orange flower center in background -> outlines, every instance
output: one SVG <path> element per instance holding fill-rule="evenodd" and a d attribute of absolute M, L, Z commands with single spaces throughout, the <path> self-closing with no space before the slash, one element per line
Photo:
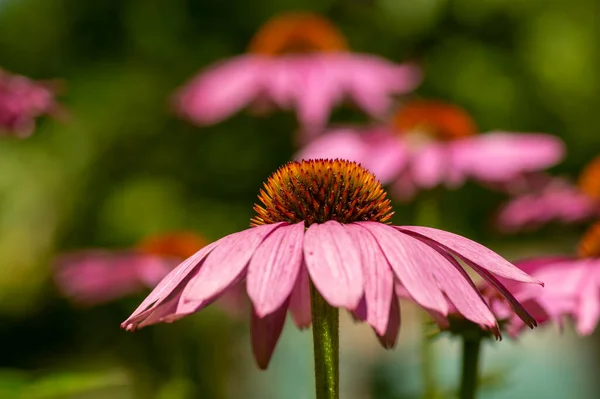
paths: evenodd
<path fill-rule="evenodd" d="M 600 156 L 589 163 L 584 169 L 581 173 L 579 179 L 579 186 L 582 192 L 583 192 L 591 198 L 596 200 L 600 200 Z"/>
<path fill-rule="evenodd" d="M 191 232 L 174 232 L 162 235 L 153 236 L 143 240 L 138 244 L 137 248 L 144 253 L 161 256 L 171 256 L 184 259 L 189 257 L 206 245 L 207 243 L 203 238 L 198 235 Z"/>
<path fill-rule="evenodd" d="M 285 13 L 268 20 L 254 36 L 249 46 L 248 52 L 270 55 L 277 55 L 289 53 L 326 52 L 346 51 L 348 47 L 345 38 L 338 29 L 325 18 L 316 14 L 308 13 Z"/>
<path fill-rule="evenodd" d="M 586 258 L 595 257 L 600 257 L 600 222 L 597 222 L 588 229 L 581 239 L 579 244 L 578 251 L 579 255 Z"/>
<path fill-rule="evenodd" d="M 334 220 L 344 224 L 359 221 L 370 221 L 385 222 L 389 220 L 393 213 L 385 192 L 373 174 L 354 162 L 339 160 L 304 160 L 300 162 L 291 162 L 278 169 L 266 182 L 258 197 L 262 205 L 255 204 L 254 209 L 257 214 L 251 221 L 252 226 L 282 222 L 298 223 L 304 220 L 307 225 Z"/>
<path fill-rule="evenodd" d="M 393 123 L 394 127 L 402 134 L 411 135 L 421 135 L 438 140 L 450 140 L 467 137 L 477 134 L 477 127 L 475 123 L 468 113 L 463 109 L 459 107 L 445 102 L 430 100 L 416 100 L 407 103 L 399 109 L 394 118 Z"/>

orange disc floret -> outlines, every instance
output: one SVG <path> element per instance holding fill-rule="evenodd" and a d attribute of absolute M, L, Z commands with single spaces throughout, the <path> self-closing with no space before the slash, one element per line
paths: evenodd
<path fill-rule="evenodd" d="M 136 248 L 142 252 L 154 255 L 165 256 L 172 256 L 180 258 L 187 258 L 191 256 L 207 244 L 206 240 L 194 233 L 185 231 L 175 232 L 150 237 L 141 241 Z"/>
<path fill-rule="evenodd" d="M 600 222 L 597 222 L 589 228 L 580 240 L 578 248 L 578 252 L 581 257 L 589 258 L 594 257 L 600 257 Z"/>
<path fill-rule="evenodd" d="M 249 52 L 270 55 L 276 55 L 288 53 L 325 52 L 346 51 L 348 47 L 345 38 L 333 24 L 325 18 L 317 14 L 296 12 L 282 14 L 272 18 L 266 22 L 254 36 L 249 46 Z"/>
<path fill-rule="evenodd" d="M 344 224 L 359 221 L 370 221 L 385 222 L 389 220 L 393 213 L 385 191 L 374 175 L 355 162 L 340 160 L 320 160 L 304 160 L 300 162 L 291 162 L 283 166 L 268 179 L 258 197 L 262 204 L 255 204 L 254 209 L 257 214 L 251 221 L 252 226 L 282 222 L 297 223 L 304 220 L 307 225 L 334 220 Z"/>
<path fill-rule="evenodd" d="M 579 179 L 579 186 L 582 192 L 591 198 L 596 200 L 600 200 L 600 156 L 598 156 L 587 165 L 581 173 Z"/>
<path fill-rule="evenodd" d="M 431 135 L 441 140 L 449 140 L 467 137 L 477 134 L 477 127 L 474 121 L 466 111 L 458 106 L 440 101 L 430 100 L 414 100 L 401 107 L 394 117 L 393 123 L 397 130 L 402 133 L 408 133 L 418 130 Z"/>

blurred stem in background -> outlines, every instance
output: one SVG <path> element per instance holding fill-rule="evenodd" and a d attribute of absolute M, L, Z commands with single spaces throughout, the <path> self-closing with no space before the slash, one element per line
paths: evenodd
<path fill-rule="evenodd" d="M 421 312 L 421 319 L 423 326 L 421 340 L 421 360 L 422 390 L 422 397 L 425 399 L 433 399 L 437 397 L 439 392 L 435 375 L 435 355 L 426 325 L 430 320 L 429 315 L 425 312 Z M 420 226 L 424 226 L 436 228 L 441 228 L 441 218 L 438 203 L 439 199 L 435 192 L 427 192 L 419 201 L 417 205 L 415 224 Z"/>
<path fill-rule="evenodd" d="M 459 399 L 475 399 L 476 395 L 478 378 L 478 369 L 479 357 L 481 350 L 482 336 L 469 336 L 465 335 L 463 338 L 462 361 L 462 369 L 461 382 L 459 394 Z"/>
<path fill-rule="evenodd" d="M 313 335 L 316 399 L 339 399 L 339 310 L 329 305 L 326 301 L 311 283 L 311 306 Z"/>

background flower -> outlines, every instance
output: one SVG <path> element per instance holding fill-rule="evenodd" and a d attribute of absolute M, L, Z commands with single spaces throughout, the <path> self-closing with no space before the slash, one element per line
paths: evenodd
<path fill-rule="evenodd" d="M 325 18 L 313 13 L 285 13 L 271 19 L 258 31 L 252 40 L 247 54 L 235 57 L 210 67 L 191 80 L 177 95 L 176 106 L 183 116 L 200 125 L 217 123 L 250 104 L 257 103 L 262 107 L 273 105 L 282 109 L 295 110 L 299 121 L 307 134 L 316 132 L 325 126 L 332 108 L 346 99 L 350 99 L 357 107 L 376 118 L 384 116 L 391 106 L 391 96 L 406 93 L 414 89 L 420 81 L 420 72 L 414 65 L 398 65 L 377 56 L 349 52 L 345 37 Z"/>
<path fill-rule="evenodd" d="M 499 183 L 512 180 L 523 174 L 547 168 L 559 162 L 564 155 L 564 145 L 558 138 L 543 134 L 510 133 L 497 131 L 479 135 L 471 118 L 466 112 L 457 106 L 437 101 L 416 100 L 403 105 L 394 117 L 393 126 L 386 128 L 336 130 L 311 142 L 296 155 L 297 159 L 310 158 L 315 156 L 344 157 L 360 162 L 368 168 L 372 168 L 384 183 L 396 179 L 398 185 L 394 191 L 411 192 L 420 189 L 429 189 L 442 184 L 450 188 L 460 186 L 469 178 L 490 183 Z M 379 151 L 382 142 L 391 141 L 394 137 L 398 140 L 397 144 L 387 146 L 386 157 L 381 157 Z M 390 156 L 393 150 L 397 156 Z"/>

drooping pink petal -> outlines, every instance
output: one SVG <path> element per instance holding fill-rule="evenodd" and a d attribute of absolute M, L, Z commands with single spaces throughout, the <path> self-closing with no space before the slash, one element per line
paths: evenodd
<path fill-rule="evenodd" d="M 309 276 L 305 265 L 303 265 L 300 270 L 296 283 L 290 297 L 289 308 L 294 322 L 299 329 L 303 329 L 307 328 L 311 325 L 312 319 L 311 311 L 310 286 Z"/>
<path fill-rule="evenodd" d="M 356 307 L 363 293 L 363 275 L 360 254 L 352 237 L 345 227 L 336 221 L 329 221 L 322 224 L 312 224 L 305 233 L 304 250 L 304 257 L 311 280 L 326 301 L 334 307 L 343 307 L 351 310 Z"/>
<path fill-rule="evenodd" d="M 358 106 L 373 117 L 378 118 L 385 116 L 390 109 L 392 95 L 400 95 L 414 90 L 421 81 L 421 71 L 416 65 L 408 64 L 396 64 L 381 58 L 364 54 L 337 54 L 338 67 L 341 78 L 348 89 L 350 96 Z"/>
<path fill-rule="evenodd" d="M 532 172 L 545 169 L 556 164 L 564 157 L 565 151 L 563 142 L 557 137 L 545 134 L 526 134 L 499 132 L 488 133 L 454 141 L 452 145 L 452 161 L 453 167 L 475 178 L 485 181 L 503 181 L 527 172 Z"/>
<path fill-rule="evenodd" d="M 380 335 L 384 335 L 386 331 L 390 309 L 390 302 L 392 302 L 394 277 L 390 266 L 386 258 L 374 237 L 365 229 L 361 225 L 351 224 L 346 227 L 353 237 L 356 244 L 359 246 L 362 262 L 364 281 L 364 290 L 366 309 L 366 320 L 375 330 Z"/>
<path fill-rule="evenodd" d="M 448 310 L 448 304 L 434 277 L 431 272 L 430 268 L 437 267 L 450 267 L 442 256 L 430 247 L 416 239 L 402 233 L 387 225 L 374 222 L 361 222 L 356 223 L 366 228 L 374 237 L 385 255 L 395 274 L 417 303 L 446 315 Z M 429 267 L 422 267 L 425 263 Z"/>
<path fill-rule="evenodd" d="M 255 311 L 258 317 L 264 317 L 279 308 L 283 302 L 287 300 L 297 279 L 302 262 L 302 256 L 304 229 L 304 221 L 293 225 L 281 227 L 271 233 L 259 246 L 253 256 L 248 267 L 247 278 L 247 288 L 248 294 L 254 305 Z"/>
<path fill-rule="evenodd" d="M 311 324 L 312 319 L 311 312 L 309 277 L 305 264 L 304 266 L 303 264 L 300 270 L 294 287 L 290 296 L 289 307 L 293 321 L 299 329 L 303 329 L 308 328 Z"/>
<path fill-rule="evenodd" d="M 205 246 L 174 269 L 168 274 L 163 279 L 146 298 L 142 302 L 125 323 L 132 318 L 137 316 L 142 312 L 146 311 L 150 306 L 164 299 L 181 286 L 181 283 L 188 277 L 194 274 L 197 267 L 210 252 L 222 242 L 222 239 Z"/>
<path fill-rule="evenodd" d="M 297 106 L 298 120 L 305 128 L 321 128 L 325 126 L 329 117 L 330 112 L 336 102 L 341 98 L 342 92 L 342 87 L 327 55 L 314 55 L 309 58 L 305 56 L 295 61 L 299 64 L 295 67 L 301 69 L 300 77 L 297 88 Z"/>
<path fill-rule="evenodd" d="M 198 124 L 202 125 L 218 123 L 248 105 L 264 90 L 263 80 L 265 79 L 264 73 L 267 68 L 269 60 L 264 57 L 255 55 L 242 55 L 217 64 L 202 72 L 191 80 L 176 96 L 176 108 L 186 117 Z"/>
<path fill-rule="evenodd" d="M 591 274 L 582 286 L 578 296 L 579 296 L 579 302 L 577 307 L 574 312 L 577 330 L 582 335 L 588 335 L 594 332 L 600 320 L 600 275 L 592 273 Z M 591 270 L 600 268 L 600 260 L 598 260 L 594 266 Z"/>
<path fill-rule="evenodd" d="M 485 269 L 501 277 L 521 282 L 540 283 L 540 282 L 519 269 L 496 253 L 484 246 L 466 238 L 455 234 L 434 228 L 415 226 L 398 226 L 397 229 L 408 234 L 427 238 L 437 243 L 442 247 L 459 256 L 460 258 L 467 259 Z"/>
<path fill-rule="evenodd" d="M 469 276 L 460 264 L 449 254 L 439 247 L 431 246 L 437 251 L 454 267 L 438 267 L 433 272 L 440 286 L 461 315 L 475 323 L 493 328 L 497 326 L 496 319 L 484 300 L 479 291 Z"/>
<path fill-rule="evenodd" d="M 199 304 L 221 293 L 235 282 L 245 270 L 247 265 L 257 248 L 270 233 L 287 224 L 283 223 L 276 223 L 255 227 L 224 237 L 217 248 L 210 253 L 195 276 L 185 288 L 182 294 L 182 301 Z"/>
<path fill-rule="evenodd" d="M 390 306 L 388 319 L 389 321 L 384 334 L 382 335 L 376 334 L 378 338 L 381 345 L 386 349 L 392 349 L 396 346 L 401 323 L 401 319 L 400 306 L 397 298 L 393 296 Z"/>
<path fill-rule="evenodd" d="M 251 337 L 253 353 L 259 368 L 266 369 L 268 365 L 282 331 L 285 321 L 287 310 L 287 303 L 284 303 L 278 310 L 260 319 L 254 311 L 251 320 Z"/>
<path fill-rule="evenodd" d="M 408 150 L 404 144 L 389 132 L 382 129 L 375 129 L 364 132 L 359 132 L 351 128 L 339 128 L 331 131 L 313 140 L 299 151 L 294 158 L 299 160 L 304 159 L 343 159 L 357 162 L 370 171 L 384 184 L 396 177 L 406 165 L 408 160 Z"/>
<path fill-rule="evenodd" d="M 465 258 L 461 259 L 474 270 L 501 294 L 508 302 L 516 313 L 531 329 L 537 325 L 536 320 L 527 311 L 524 307 L 502 283 L 499 279 L 494 276 L 490 271 L 473 262 Z"/>

